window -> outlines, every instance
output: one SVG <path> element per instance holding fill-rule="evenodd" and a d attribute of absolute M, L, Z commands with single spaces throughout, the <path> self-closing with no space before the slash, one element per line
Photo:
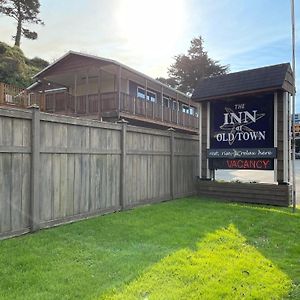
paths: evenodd
<path fill-rule="evenodd" d="M 184 104 L 182 104 L 182 112 L 189 114 L 189 106 Z"/>
<path fill-rule="evenodd" d="M 145 99 L 145 90 L 142 88 L 138 87 L 137 90 L 137 97 L 143 99 Z"/>
<path fill-rule="evenodd" d="M 177 108 L 177 102 L 175 101 L 173 101 L 173 110 L 175 110 L 176 112 Z"/>
<path fill-rule="evenodd" d="M 156 93 L 151 91 L 147 91 L 147 101 L 156 102 L 157 97 Z M 138 98 L 145 99 L 145 89 L 141 87 L 137 87 L 137 96 Z"/>
<path fill-rule="evenodd" d="M 169 97 L 165 96 L 163 96 L 163 100 L 164 104 L 165 107 L 169 107 L 169 101 L 170 101 Z"/>

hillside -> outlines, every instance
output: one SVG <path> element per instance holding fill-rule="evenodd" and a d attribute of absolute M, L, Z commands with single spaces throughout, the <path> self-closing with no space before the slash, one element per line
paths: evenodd
<path fill-rule="evenodd" d="M 27 58 L 19 47 L 11 47 L 4 42 L 0 42 L 0 81 L 5 83 L 14 85 L 21 88 L 26 87 L 34 81 L 30 78 L 39 71 L 48 65 L 48 62 L 40 58 L 36 57 L 32 59 Z"/>

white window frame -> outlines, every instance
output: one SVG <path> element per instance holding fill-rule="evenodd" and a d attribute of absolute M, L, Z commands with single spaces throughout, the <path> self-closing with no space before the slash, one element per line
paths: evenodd
<path fill-rule="evenodd" d="M 153 102 L 153 103 L 157 102 L 157 93 L 153 92 L 154 91 L 147 90 L 147 101 Z M 145 100 L 145 96 L 146 92 L 144 88 L 140 86 L 138 86 L 137 89 L 137 97 L 141 99 Z M 138 95 L 143 95 L 143 97 L 142 97 Z"/>

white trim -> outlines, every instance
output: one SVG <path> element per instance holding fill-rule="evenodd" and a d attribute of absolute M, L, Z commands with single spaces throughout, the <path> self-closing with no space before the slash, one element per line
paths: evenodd
<path fill-rule="evenodd" d="M 144 99 L 153 103 L 157 103 L 157 92 L 155 92 L 151 90 L 146 89 L 140 86 L 137 86 L 137 98 Z M 151 99 L 147 99 L 146 91 L 147 93 L 147 94 L 149 93 L 153 93 L 151 94 L 155 95 L 155 101 L 151 101 Z M 139 89 L 143 90 L 146 98 L 139 97 L 138 94 L 139 92 L 138 91 Z"/>
<path fill-rule="evenodd" d="M 208 102 L 207 105 L 207 149 L 210 149 L 210 102 Z M 207 168 L 206 172 L 207 174 L 207 178 L 211 178 L 211 176 L 209 168 L 209 160 L 207 157 L 206 161 L 207 159 L 207 164 L 206 168 Z"/>
<path fill-rule="evenodd" d="M 291 96 L 288 92 L 287 94 L 288 100 L 288 121 L 288 169 L 288 182 L 291 182 L 292 174 L 291 176 L 292 164 L 292 123 L 291 104 Z"/>
<path fill-rule="evenodd" d="M 202 105 L 200 102 L 198 106 L 199 120 L 199 177 L 202 178 Z"/>
<path fill-rule="evenodd" d="M 289 162 L 288 155 L 288 143 L 289 145 L 288 139 L 289 141 L 288 132 L 288 117 L 289 119 L 288 113 L 287 98 L 287 94 L 285 91 L 283 94 L 283 180 L 284 182 L 288 182 L 288 160 Z"/>
<path fill-rule="evenodd" d="M 277 133 L 278 129 L 278 124 L 277 120 L 278 114 L 278 100 L 277 98 L 278 96 L 276 91 L 274 94 L 274 147 L 277 148 L 278 142 L 277 144 L 278 137 Z M 277 162 L 277 158 L 274 158 L 274 182 L 276 182 L 278 181 L 277 172 L 277 166 L 278 166 Z"/>

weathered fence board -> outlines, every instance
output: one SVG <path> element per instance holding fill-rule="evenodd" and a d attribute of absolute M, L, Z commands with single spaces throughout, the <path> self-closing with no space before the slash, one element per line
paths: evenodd
<path fill-rule="evenodd" d="M 181 196 L 195 194 L 195 179 L 198 172 L 198 137 L 153 129 L 149 129 L 120 124 L 113 124 L 41 113 L 34 107 L 31 112 L 15 109 L 0 109 L 0 238 L 24 233 L 33 230 L 79 219 L 86 217 L 133 207 L 137 205 L 165 200 Z M 33 126 L 32 120 L 35 112 L 35 119 L 38 123 Z M 31 143 L 34 135 L 39 144 Z M 32 161 L 33 149 L 39 152 L 34 154 L 36 158 Z M 38 193 L 37 203 L 33 203 L 36 196 L 33 192 Z M 37 176 L 33 176 L 33 169 L 37 172 Z M 172 136 L 174 136 L 173 147 L 171 142 Z"/>

